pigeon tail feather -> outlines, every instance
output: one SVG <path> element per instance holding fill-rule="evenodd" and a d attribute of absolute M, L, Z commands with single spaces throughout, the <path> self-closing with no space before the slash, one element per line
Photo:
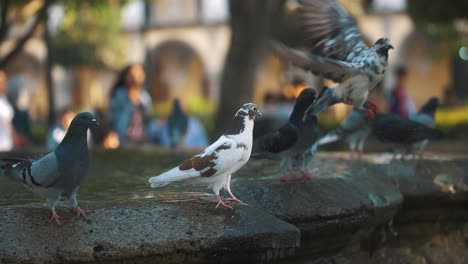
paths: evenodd
<path fill-rule="evenodd" d="M 319 146 L 327 144 L 334 142 L 335 142 L 341 139 L 341 136 L 339 135 L 335 132 L 332 132 L 325 135 L 325 136 L 318 140 L 316 144 Z"/>
<path fill-rule="evenodd" d="M 154 188 L 158 187 L 162 187 L 169 184 L 173 182 L 184 180 L 194 177 L 198 175 L 193 175 L 187 172 L 180 171 L 178 167 L 175 168 L 169 171 L 158 176 L 151 177 L 148 182 L 151 183 L 151 187 Z"/>

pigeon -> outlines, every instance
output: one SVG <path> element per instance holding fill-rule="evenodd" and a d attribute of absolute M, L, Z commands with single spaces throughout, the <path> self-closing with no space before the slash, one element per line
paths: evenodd
<path fill-rule="evenodd" d="M 301 92 L 296 101 L 292 112 L 287 123 L 277 130 L 273 131 L 254 140 L 253 153 L 253 158 L 261 158 L 280 159 L 280 166 L 283 181 L 291 181 L 291 179 L 286 173 L 291 172 L 293 168 L 300 168 L 303 179 L 310 179 L 311 176 L 307 169 L 307 165 L 315 153 L 315 149 L 310 148 L 319 137 L 320 129 L 316 118 L 308 119 L 304 121 L 303 118 L 304 111 L 313 103 L 316 98 L 316 91 L 311 88 L 306 88 Z"/>
<path fill-rule="evenodd" d="M 241 168 L 250 158 L 252 147 L 254 120 L 256 116 L 262 116 L 256 105 L 252 103 L 246 103 L 238 110 L 228 128 L 220 138 L 201 153 L 186 160 L 176 167 L 158 176 L 152 177 L 148 180 L 152 188 L 161 187 L 173 182 L 191 179 L 203 183 L 209 184 L 216 196 L 217 202 L 216 208 L 221 207 L 233 208 L 225 202 L 234 201 L 245 204 L 233 195 L 230 188 L 231 175 Z M 231 197 L 224 202 L 219 193 L 222 187 Z"/>
<path fill-rule="evenodd" d="M 188 117 L 183 111 L 179 100 L 175 99 L 173 102 L 173 108 L 171 113 L 168 118 L 168 130 L 170 145 L 171 148 L 176 148 L 183 139 L 186 134 L 188 125 Z"/>
<path fill-rule="evenodd" d="M 31 189 L 33 192 L 46 199 L 52 214 L 49 222 L 55 221 L 60 225 L 60 217 L 56 212 L 55 208 L 61 198 L 66 198 L 77 213 L 76 218 L 82 217 L 89 221 L 85 211 L 78 206 L 77 195 L 81 182 L 88 172 L 90 163 L 89 158 L 87 140 L 87 131 L 91 126 L 98 125 L 96 120 L 90 112 L 82 112 L 74 117 L 64 138 L 54 151 L 36 160 L 12 158 L 13 159 L 1 159 L 2 163 L 0 166 L 0 175 L 4 175 L 13 180 L 22 183 Z"/>
<path fill-rule="evenodd" d="M 345 138 L 348 143 L 351 154 L 351 158 L 354 158 L 356 150 L 356 148 L 358 149 L 357 158 L 360 159 L 362 155 L 365 142 L 371 132 L 371 122 L 366 116 L 365 112 L 360 109 L 354 108 L 350 114 L 343 120 L 337 129 L 328 133 L 323 137 L 318 140 L 316 144 L 319 146 L 340 140 L 340 139 Z"/>
<path fill-rule="evenodd" d="M 377 113 L 372 125 L 372 131 L 378 140 L 384 143 L 388 143 L 392 145 L 394 152 L 394 159 L 396 156 L 397 151 L 409 152 L 413 144 L 426 140 L 435 139 L 441 139 L 443 136 L 442 132 L 438 129 L 429 127 L 425 125 L 401 116 L 393 114 L 389 114 Z"/>
<path fill-rule="evenodd" d="M 331 105 L 338 103 L 348 104 L 360 109 L 364 109 L 370 118 L 374 118 L 374 111 L 365 106 L 371 105 L 376 108 L 372 102 L 367 101 L 368 94 L 383 78 L 386 70 L 388 58 L 388 51 L 393 48 L 388 38 L 379 38 L 371 48 L 367 47 L 359 32 L 355 19 L 344 10 L 336 1 L 320 0 L 300 0 L 302 19 L 307 36 L 307 40 L 312 44 L 309 54 L 290 49 L 277 41 L 271 41 L 271 50 L 280 58 L 291 62 L 297 66 L 307 69 L 339 84 L 335 87 L 327 88 L 306 111 L 304 118 L 313 117 Z"/>
<path fill-rule="evenodd" d="M 412 120 L 432 128 L 435 128 L 435 122 L 434 117 L 437 109 L 440 104 L 440 99 L 436 97 L 431 97 L 420 109 L 418 113 L 414 114 L 409 117 Z M 412 144 L 412 152 L 420 157 L 418 158 L 421 159 L 424 151 L 430 140 L 426 139 L 419 142 Z"/>

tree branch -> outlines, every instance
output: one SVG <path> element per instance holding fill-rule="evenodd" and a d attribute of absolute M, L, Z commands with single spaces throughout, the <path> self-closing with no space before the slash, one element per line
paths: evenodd
<path fill-rule="evenodd" d="M 15 46 L 5 57 L 0 60 L 0 68 L 4 68 L 16 55 L 18 55 L 26 43 L 31 37 L 40 24 L 45 20 L 47 14 L 47 10 L 49 5 L 49 1 L 45 1 L 44 4 L 39 11 L 33 24 L 29 29 L 17 42 Z"/>
<path fill-rule="evenodd" d="M 7 20 L 8 11 L 10 4 L 10 0 L 2 0 L 1 4 L 0 25 L 0 46 L 1 44 L 5 38 L 9 30 L 10 26 L 10 25 Z"/>

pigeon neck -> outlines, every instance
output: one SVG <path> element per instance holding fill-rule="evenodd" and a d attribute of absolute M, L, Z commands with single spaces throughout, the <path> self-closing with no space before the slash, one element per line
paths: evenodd
<path fill-rule="evenodd" d="M 87 128 L 72 128 L 70 127 L 60 145 L 68 143 L 82 143 L 87 144 Z"/>
<path fill-rule="evenodd" d="M 304 113 L 308 107 L 310 105 L 305 102 L 299 101 L 298 100 L 294 106 L 293 111 L 290 116 L 289 119 L 290 122 L 297 125 L 298 124 L 302 122 L 303 117 Z"/>
<path fill-rule="evenodd" d="M 247 113 L 242 111 L 238 111 L 232 121 L 230 123 L 227 130 L 222 134 L 226 136 L 229 135 L 237 135 L 242 133 L 245 129 L 247 120 L 249 117 Z"/>

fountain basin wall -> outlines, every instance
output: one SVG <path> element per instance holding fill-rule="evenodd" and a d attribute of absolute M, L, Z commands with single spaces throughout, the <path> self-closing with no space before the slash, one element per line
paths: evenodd
<path fill-rule="evenodd" d="M 398 239 L 399 226 L 436 221 L 466 222 L 468 215 L 464 205 L 467 201 L 468 158 L 463 157 L 443 157 L 431 156 L 423 161 L 388 162 L 388 158 L 380 155 L 367 155 L 363 161 L 349 161 L 343 153 L 319 154 L 309 166 L 315 178 L 309 181 L 296 181 L 284 184 L 280 181 L 276 162 L 252 160 L 240 171 L 233 176 L 232 188 L 236 196 L 250 205 L 234 205 L 234 209 L 215 208 L 214 198 L 206 187 L 182 184 L 151 190 L 147 184 L 147 179 L 177 164 L 190 154 L 171 155 L 168 151 L 148 149 L 143 151 L 122 150 L 111 152 L 93 151 L 93 168 L 79 195 L 82 206 L 96 210 L 90 215 L 92 222 L 70 220 L 59 226 L 47 223 L 50 214 L 42 201 L 17 184 L 0 179 L 0 263 L 149 263 L 173 263 L 238 262 L 243 261 L 259 263 L 281 260 L 287 263 L 334 258 L 344 255 L 346 259 L 361 258 L 362 253 L 369 254 L 365 261 L 375 260 L 388 241 Z M 64 215 L 73 216 L 65 202 L 57 210 Z"/>

